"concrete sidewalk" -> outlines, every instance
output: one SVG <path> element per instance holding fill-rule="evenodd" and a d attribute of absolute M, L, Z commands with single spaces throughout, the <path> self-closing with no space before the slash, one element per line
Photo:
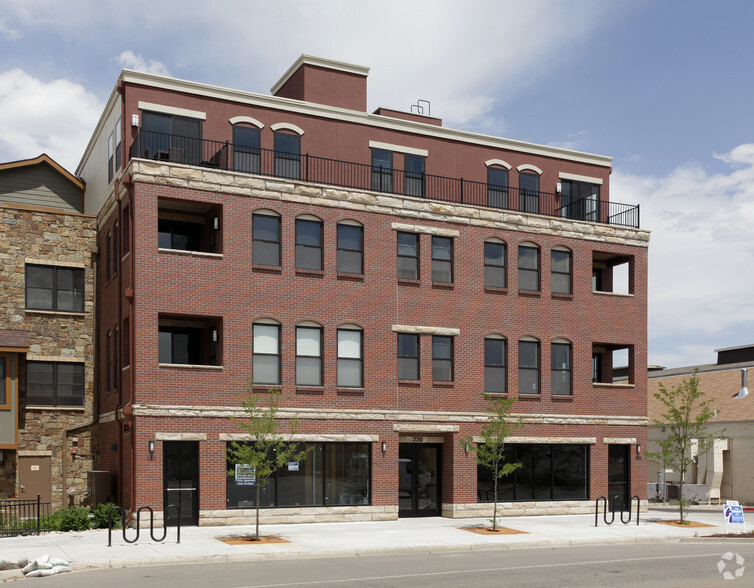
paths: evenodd
<path fill-rule="evenodd" d="M 193 562 L 236 562 L 275 558 L 291 558 L 417 552 L 453 551 L 634 542 L 673 541 L 725 532 L 721 510 L 693 510 L 688 520 L 712 526 L 680 528 L 662 524 L 657 521 L 677 519 L 677 511 L 652 509 L 642 514 L 638 526 L 635 519 L 625 526 L 618 520 L 610 526 L 605 525 L 600 515 L 598 527 L 594 527 L 595 515 L 578 515 L 507 517 L 500 519 L 500 526 L 523 532 L 519 534 L 484 535 L 468 531 L 465 527 L 488 526 L 488 519 L 459 519 L 435 518 L 401 519 L 396 521 L 268 525 L 260 526 L 260 534 L 277 536 L 288 541 L 280 543 L 233 545 L 220 541 L 219 537 L 253 535 L 254 526 L 182 527 L 180 545 L 176 541 L 176 530 L 170 527 L 164 542 L 156 542 L 151 539 L 148 526 L 141 531 L 139 540 L 133 544 L 125 542 L 121 531 L 113 531 L 112 546 L 108 547 L 108 532 L 104 530 L 47 534 L 40 536 L 0 538 L 0 561 L 17 562 L 34 559 L 46 554 L 69 561 L 73 569 L 159 565 Z M 0 580 L 21 576 L 20 570 L 0 571 Z M 128 538 L 133 539 L 136 531 L 128 530 Z M 155 535 L 161 538 L 163 530 L 157 529 Z"/>

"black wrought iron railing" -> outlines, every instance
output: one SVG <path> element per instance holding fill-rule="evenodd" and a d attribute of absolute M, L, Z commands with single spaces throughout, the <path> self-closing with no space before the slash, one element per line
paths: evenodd
<path fill-rule="evenodd" d="M 8 537 L 20 535 L 31 535 L 49 531 L 48 524 L 51 506 L 50 502 L 42 502 L 38 494 L 36 499 L 22 500 L 0 500 L 0 537 Z"/>
<path fill-rule="evenodd" d="M 140 130 L 130 148 L 130 157 L 156 160 L 252 174 L 325 184 L 344 188 L 410 196 L 426 199 L 601 223 L 615 226 L 639 228 L 639 206 L 605 201 L 594 198 L 577 198 L 563 195 L 490 184 L 459 178 L 454 178 L 326 158 L 305 154 L 282 152 L 221 142 Z"/>

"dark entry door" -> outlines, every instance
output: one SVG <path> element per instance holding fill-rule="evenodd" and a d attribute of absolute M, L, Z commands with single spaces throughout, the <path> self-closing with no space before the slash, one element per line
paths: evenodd
<path fill-rule="evenodd" d="M 437 516 L 441 515 L 440 496 L 440 465 L 441 445 L 413 443 L 401 443 L 399 447 L 399 517 Z"/>
<path fill-rule="evenodd" d="M 180 508 L 181 518 L 181 525 L 198 525 L 198 502 L 199 492 L 198 483 L 199 461 L 198 442 L 184 441 L 163 443 L 164 459 L 163 484 L 164 490 L 164 497 L 163 510 L 167 525 L 175 525 L 177 520 L 177 512 L 175 508 L 168 509 L 169 504 Z"/>
<path fill-rule="evenodd" d="M 618 510 L 625 510 L 629 506 L 630 472 L 630 445 L 608 445 L 608 499 L 611 509 Z M 619 501 L 619 505 L 614 503 Z M 619 497 L 616 501 L 616 496 Z"/>

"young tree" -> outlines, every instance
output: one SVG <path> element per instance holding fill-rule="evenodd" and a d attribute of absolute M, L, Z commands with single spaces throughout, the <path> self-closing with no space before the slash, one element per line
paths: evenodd
<path fill-rule="evenodd" d="M 267 403 L 260 402 L 260 398 L 252 393 L 251 380 L 244 387 L 245 397 L 240 397 L 246 416 L 242 419 L 231 416 L 231 420 L 250 436 L 250 442 L 232 442 L 228 448 L 228 456 L 231 461 L 248 469 L 254 478 L 256 489 L 256 521 L 255 540 L 259 541 L 260 491 L 276 471 L 290 462 L 303 461 L 308 450 L 301 448 L 291 440 L 297 429 L 297 419 L 290 422 L 287 433 L 280 432 L 280 424 L 277 420 L 281 390 L 269 389 Z M 230 478 L 236 474 L 235 469 L 230 469 L 227 474 Z"/>
<path fill-rule="evenodd" d="M 476 462 L 490 470 L 493 480 L 493 493 L 494 499 L 493 516 L 491 520 L 493 532 L 497 530 L 498 492 L 498 482 L 501 478 L 510 474 L 523 465 L 519 463 L 506 463 L 505 440 L 516 429 L 522 426 L 522 419 L 511 419 L 511 411 L 517 397 L 500 397 L 492 398 L 489 394 L 484 394 L 484 398 L 491 401 L 491 405 L 486 409 L 490 416 L 488 421 L 481 429 L 481 443 L 475 444 L 472 438 L 464 438 L 461 442 L 465 449 L 475 454 Z"/>
<path fill-rule="evenodd" d="M 647 453 L 648 458 L 661 460 L 663 464 L 668 464 L 680 473 L 680 502 L 679 509 L 680 525 L 684 522 L 684 508 L 687 502 L 683 495 L 683 487 L 687 470 L 695 460 L 691 453 L 693 445 L 696 445 L 696 455 L 705 454 L 714 444 L 714 440 L 724 433 L 724 429 L 713 432 L 707 432 L 707 423 L 714 415 L 710 399 L 704 399 L 705 394 L 700 388 L 700 380 L 695 370 L 690 379 L 684 380 L 676 386 L 669 389 L 660 383 L 658 392 L 653 394 L 664 406 L 664 411 L 661 415 L 661 419 L 653 419 L 654 423 L 669 430 L 664 439 L 658 441 L 660 451 Z"/>

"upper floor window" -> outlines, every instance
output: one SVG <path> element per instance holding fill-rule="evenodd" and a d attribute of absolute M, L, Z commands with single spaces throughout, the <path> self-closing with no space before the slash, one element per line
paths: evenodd
<path fill-rule="evenodd" d="M 567 294 L 572 294 L 572 252 L 564 247 L 559 247 L 552 250 L 551 269 L 551 289 L 552 293 Z"/>
<path fill-rule="evenodd" d="M 84 312 L 84 269 L 55 266 L 47 266 L 27 264 L 25 270 L 26 309 L 67 312 Z"/>
<path fill-rule="evenodd" d="M 507 287 L 506 257 L 506 244 L 498 239 L 490 239 L 484 242 L 484 283 L 485 287 L 498 288 L 503 288 Z"/>
<path fill-rule="evenodd" d="M 322 370 L 322 328 L 319 326 L 296 326 L 296 386 L 322 386 L 323 381 Z"/>
<path fill-rule="evenodd" d="M 253 356 L 252 360 L 253 380 L 254 384 L 271 385 L 279 385 L 281 381 L 281 361 L 280 328 L 279 323 L 270 322 L 254 322 L 253 327 Z"/>
<path fill-rule="evenodd" d="M 432 282 L 453 283 L 453 242 L 451 237 L 432 236 Z"/>
<path fill-rule="evenodd" d="M 295 256 L 297 269 L 316 270 L 322 271 L 323 267 L 323 226 L 320 220 L 305 218 L 297 218 L 295 223 L 296 231 L 296 237 Z"/>
<path fill-rule="evenodd" d="M 372 151 L 372 190 L 389 193 L 393 192 L 393 152 L 374 148 Z"/>
<path fill-rule="evenodd" d="M 120 261 L 119 244 L 119 227 L 117 223 L 113 226 L 112 260 L 112 271 L 113 275 L 117 275 L 119 268 Z"/>
<path fill-rule="evenodd" d="M 532 243 L 524 243 L 519 246 L 518 266 L 519 268 L 519 286 L 519 290 L 540 291 L 540 252 L 539 247 Z"/>
<path fill-rule="evenodd" d="M 551 350 L 552 372 L 551 389 L 552 395 L 572 395 L 572 348 L 570 343 L 566 341 L 557 341 L 552 343 Z"/>
<path fill-rule="evenodd" d="M 519 394 L 540 394 L 540 344 L 536 339 L 530 338 L 519 340 L 519 351 L 518 355 L 519 369 Z"/>
<path fill-rule="evenodd" d="M 260 173 L 261 167 L 260 129 L 252 127 L 239 125 L 233 125 L 233 168 L 238 171 L 253 173 Z"/>
<path fill-rule="evenodd" d="M 561 179 L 562 215 L 569 218 L 599 222 L 600 218 L 599 202 L 600 198 L 600 185 L 596 183 L 592 183 L 584 181 Z"/>
<path fill-rule="evenodd" d="M 485 390 L 488 393 L 507 393 L 507 388 L 506 359 L 507 355 L 506 342 L 504 338 L 497 336 L 491 336 L 484 339 Z"/>
<path fill-rule="evenodd" d="M 160 325 L 159 330 L 158 348 L 159 354 L 159 363 L 172 364 L 202 365 L 203 332 L 201 328 L 183 327 L 164 325 Z"/>
<path fill-rule="evenodd" d="M 105 272 L 105 277 L 108 282 L 112 276 L 112 234 L 108 233 L 106 237 L 105 260 L 106 269 Z"/>
<path fill-rule="evenodd" d="M 115 157 L 114 168 L 116 171 L 121 168 L 122 158 L 122 120 L 123 119 L 119 118 L 116 123 L 115 128 Z"/>
<path fill-rule="evenodd" d="M 340 387 L 359 388 L 363 387 L 363 349 L 362 332 L 356 325 L 344 325 L 337 330 L 337 385 Z"/>
<path fill-rule="evenodd" d="M 164 249 L 170 249 L 188 251 L 202 251 L 202 240 L 203 226 L 197 223 L 178 221 L 164 218 L 158 220 L 158 247 Z"/>
<path fill-rule="evenodd" d="M 397 232 L 397 277 L 401 279 L 419 280 L 419 235 L 415 233 Z"/>
<path fill-rule="evenodd" d="M 68 407 L 83 407 L 85 395 L 84 376 L 84 363 L 27 361 L 26 366 L 26 405 L 35 406 Z"/>
<path fill-rule="evenodd" d="M 425 193 L 425 158 L 420 156 L 406 154 L 404 157 L 404 194 L 411 196 L 424 197 Z"/>
<path fill-rule="evenodd" d="M 490 207 L 505 209 L 509 208 L 508 191 L 508 185 L 509 173 L 507 169 L 496 167 L 487 167 L 487 205 Z"/>
<path fill-rule="evenodd" d="M 271 212 L 255 212 L 252 216 L 252 263 L 262 265 L 277 266 L 281 266 L 281 220 L 279 215 Z"/>
<path fill-rule="evenodd" d="M 363 274 L 363 227 L 359 224 L 348 222 L 343 222 L 337 224 L 337 272 L 342 273 Z"/>
<path fill-rule="evenodd" d="M 539 204 L 540 176 L 536 173 L 528 171 L 521 171 L 519 174 L 519 209 L 524 212 L 535 213 L 539 213 Z"/>
<path fill-rule="evenodd" d="M 0 409 L 10 409 L 10 392 L 11 388 L 10 373 L 11 373 L 10 366 L 10 354 L 0 352 Z"/>
<path fill-rule="evenodd" d="M 453 381 L 453 337 L 434 335 L 432 338 L 432 365 L 433 381 L 440 382 L 448 382 Z"/>
<path fill-rule="evenodd" d="M 158 198 L 157 224 L 158 232 L 158 248 L 167 249 L 208 253 L 217 253 L 222 251 L 222 233 L 221 229 L 222 205 Z"/>
<path fill-rule="evenodd" d="M 108 137 L 107 143 L 108 151 L 108 183 L 112 181 L 114 176 L 114 133 L 110 133 Z"/>
<path fill-rule="evenodd" d="M 198 165 L 204 159 L 202 145 L 202 119 L 149 111 L 142 112 L 141 145 L 144 151 L 143 156 L 149 158 L 193 165 Z"/>
<path fill-rule="evenodd" d="M 286 132 L 275 132 L 274 137 L 274 176 L 295 179 L 300 179 L 300 154 L 301 148 L 300 144 L 301 140 L 300 135 Z"/>
<path fill-rule="evenodd" d="M 420 380 L 419 361 L 419 338 L 417 334 L 398 333 L 398 380 Z"/>

